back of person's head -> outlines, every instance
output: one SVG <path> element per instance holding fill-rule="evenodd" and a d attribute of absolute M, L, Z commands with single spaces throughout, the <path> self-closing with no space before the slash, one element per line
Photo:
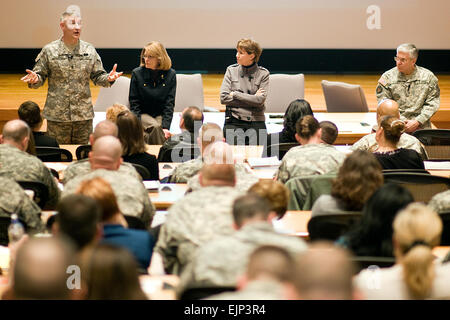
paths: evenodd
<path fill-rule="evenodd" d="M 382 117 L 385 116 L 392 116 L 399 120 L 400 116 L 398 104 L 396 101 L 389 99 L 384 99 L 378 104 L 377 111 L 377 120 L 378 124 L 380 122 Z"/>
<path fill-rule="evenodd" d="M 57 207 L 58 214 L 56 219 L 58 226 L 58 231 L 72 240 L 76 245 L 79 251 L 96 240 L 101 214 L 101 209 L 95 200 L 87 196 L 79 194 L 72 194 L 61 199 Z"/>
<path fill-rule="evenodd" d="M 18 110 L 18 115 L 20 120 L 22 120 L 27 123 L 30 128 L 34 129 L 38 128 L 41 124 L 43 120 L 41 116 L 40 108 L 39 108 L 38 104 L 32 101 L 24 101 L 20 106 Z"/>
<path fill-rule="evenodd" d="M 270 211 L 270 203 L 265 199 L 256 194 L 249 193 L 249 194 L 239 197 L 234 201 L 233 208 L 233 215 L 234 221 L 237 227 L 240 228 L 246 223 L 250 221 L 267 221 Z"/>
<path fill-rule="evenodd" d="M 393 230 L 392 225 L 395 217 L 398 212 L 414 201 L 412 194 L 405 188 L 400 185 L 392 183 L 386 183 L 373 193 L 373 194 L 366 202 L 362 210 L 362 216 L 359 225 L 353 231 L 349 233 L 349 241 L 351 249 L 358 255 L 360 250 L 369 250 L 367 247 L 371 246 L 370 250 L 372 254 L 363 254 L 374 256 L 393 256 L 393 251 L 392 240 Z"/>
<path fill-rule="evenodd" d="M 306 140 L 308 140 L 315 135 L 320 128 L 320 125 L 316 118 L 315 119 L 312 115 L 308 115 L 299 119 L 296 124 L 296 132 L 298 136 Z"/>
<path fill-rule="evenodd" d="M 108 120 L 114 123 L 116 123 L 117 117 L 117 115 L 123 111 L 125 111 L 129 110 L 129 108 L 119 103 L 116 103 L 106 109 L 106 120 Z"/>
<path fill-rule="evenodd" d="M 347 156 L 340 168 L 337 177 L 332 184 L 331 195 L 343 201 L 344 205 L 346 206 L 346 210 L 360 211 L 367 200 L 383 183 L 383 179 L 382 168 L 378 161 L 373 154 L 367 151 L 357 150 Z"/>
<path fill-rule="evenodd" d="M 338 136 L 338 129 L 336 125 L 333 122 L 329 121 L 323 121 L 319 123 L 321 130 L 322 128 L 322 133 L 321 138 L 323 142 L 330 145 L 334 144 Z"/>
<path fill-rule="evenodd" d="M 141 122 L 131 111 L 128 110 L 120 112 L 117 116 L 116 122 L 118 129 L 118 137 L 122 145 L 123 155 L 131 155 L 145 152 L 146 148 L 144 138 L 144 130 Z"/>
<path fill-rule="evenodd" d="M 396 256 L 403 268 L 403 277 L 410 294 L 413 299 L 423 299 L 429 297 L 431 292 L 435 276 L 434 263 L 434 256 L 432 252 L 433 247 L 439 245 L 443 226 L 441 219 L 434 211 L 423 204 L 417 203 L 412 203 L 405 209 L 399 212 L 396 217 L 393 225 Z"/>
<path fill-rule="evenodd" d="M 204 123 L 200 129 L 199 134 L 200 139 L 199 141 L 199 145 L 201 145 L 202 151 L 202 152 L 211 144 L 218 141 L 223 141 L 223 131 L 218 124 L 214 123 Z"/>
<path fill-rule="evenodd" d="M 281 247 L 269 245 L 265 245 L 258 248 L 251 253 L 247 267 L 247 277 L 250 281 L 255 280 L 272 280 L 283 283 L 292 283 L 295 271 L 295 260 L 291 255 L 291 254 Z"/>
<path fill-rule="evenodd" d="M 182 115 L 184 123 L 185 129 L 191 133 L 197 133 L 203 123 L 204 117 L 203 113 L 198 107 L 192 106 L 183 110 Z"/>
<path fill-rule="evenodd" d="M 18 249 L 14 266 L 13 278 L 13 294 L 15 299 L 37 299 L 41 300 L 46 299 L 54 300 L 58 299 L 70 299 L 71 295 L 67 285 L 68 275 L 67 271 L 68 267 L 75 264 L 74 252 L 70 244 L 65 242 L 62 238 L 51 237 L 53 238 L 33 238 L 29 239 Z"/>
<path fill-rule="evenodd" d="M 234 158 L 233 149 L 228 143 L 222 141 L 218 141 L 208 145 L 208 147 L 204 150 L 203 157 L 203 162 L 207 164 L 234 164 L 235 162 Z"/>
<path fill-rule="evenodd" d="M 103 120 L 96 125 L 92 134 L 93 140 L 92 142 L 94 142 L 99 138 L 105 136 L 112 136 L 117 137 L 118 135 L 118 130 L 117 126 L 114 122 L 107 120 Z"/>
<path fill-rule="evenodd" d="M 168 70 L 172 67 L 172 63 L 170 58 L 165 48 L 160 42 L 156 41 L 153 41 L 149 43 L 142 49 L 140 59 L 140 66 L 145 66 L 144 54 L 145 55 L 153 57 L 154 57 L 158 59 L 158 64 L 157 69 L 160 70 Z"/>
<path fill-rule="evenodd" d="M 255 41 L 251 39 L 247 38 L 244 38 L 239 40 L 236 46 L 236 49 L 240 49 L 243 50 L 250 55 L 254 53 L 255 59 L 254 57 L 254 62 L 257 63 L 262 53 L 262 49 L 259 44 Z"/>
<path fill-rule="evenodd" d="M 201 186 L 231 186 L 231 187 L 235 186 L 235 169 L 234 165 L 230 164 L 215 164 L 217 163 L 209 164 L 205 163 L 200 171 L 199 178 Z"/>
<path fill-rule="evenodd" d="M 278 181 L 272 180 L 260 180 L 249 188 L 248 193 L 253 193 L 265 199 L 269 202 L 271 211 L 276 212 L 278 219 L 280 219 L 283 217 L 287 210 L 289 198 L 289 191 L 284 184 Z"/>
<path fill-rule="evenodd" d="M 330 243 L 322 242 L 318 242 L 311 245 L 307 251 L 301 254 L 298 258 L 295 274 L 295 283 L 300 299 L 307 300 L 348 300 L 353 298 L 353 290 L 352 277 L 354 273 L 354 267 L 349 253 L 344 249 L 334 246 Z"/>
<path fill-rule="evenodd" d="M 110 184 L 106 181 L 100 177 L 96 177 L 89 180 L 82 181 L 79 186 L 76 192 L 96 200 L 102 212 L 101 217 L 101 221 L 103 222 L 108 220 L 120 212 L 116 197 L 112 188 Z"/>
<path fill-rule="evenodd" d="M 389 116 L 385 116 L 381 118 L 380 124 L 380 128 L 382 128 L 385 139 L 389 142 L 393 144 L 397 144 L 400 139 L 401 136 L 405 130 L 405 122 L 396 118 L 397 117 Z"/>
<path fill-rule="evenodd" d="M 122 162 L 122 146 L 118 138 L 111 136 L 104 136 L 95 140 L 92 150 L 89 154 L 89 159 L 91 166 L 91 170 L 101 169 L 114 170 L 118 170 Z"/>
<path fill-rule="evenodd" d="M 3 142 L 7 143 L 11 142 L 15 144 L 19 144 L 23 142 L 25 138 L 29 139 L 31 132 L 30 128 L 27 123 L 21 120 L 10 120 L 4 125 L 2 133 Z"/>
<path fill-rule="evenodd" d="M 97 246 L 92 252 L 90 259 L 87 263 L 85 272 L 86 276 L 87 290 L 87 299 L 92 300 L 143 300 L 147 298 L 141 288 L 138 276 L 138 267 L 134 257 L 129 251 L 124 248 L 105 243 Z"/>
<path fill-rule="evenodd" d="M 307 100 L 301 99 L 296 99 L 290 103 L 285 112 L 283 125 L 285 130 L 293 136 L 296 131 L 296 124 L 298 120 L 307 115 L 314 115 L 310 105 Z"/>

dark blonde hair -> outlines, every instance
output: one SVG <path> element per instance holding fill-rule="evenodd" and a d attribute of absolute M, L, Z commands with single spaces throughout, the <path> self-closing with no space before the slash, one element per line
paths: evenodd
<path fill-rule="evenodd" d="M 309 140 L 320 128 L 320 125 L 318 121 L 311 115 L 307 115 L 297 120 L 296 126 L 296 132 L 301 138 Z"/>
<path fill-rule="evenodd" d="M 272 180 L 261 180 L 252 186 L 251 186 L 247 193 L 254 193 L 265 199 L 270 203 L 271 207 L 271 211 L 275 211 L 279 220 L 283 217 L 287 210 L 289 198 L 289 190 L 281 182 Z"/>
<path fill-rule="evenodd" d="M 383 129 L 385 139 L 390 142 L 394 144 L 397 144 L 402 134 L 405 130 L 405 123 L 401 120 L 400 120 L 393 116 L 385 116 L 381 118 L 380 125 Z"/>
<path fill-rule="evenodd" d="M 116 103 L 111 106 L 107 108 L 106 113 L 106 119 L 114 123 L 118 122 L 117 121 L 117 117 L 120 112 L 130 110 L 126 106 L 119 103 Z"/>
<path fill-rule="evenodd" d="M 144 55 L 147 54 L 158 59 L 159 63 L 157 68 L 160 70 L 168 70 L 172 67 L 172 63 L 170 57 L 169 57 L 167 52 L 163 45 L 161 43 L 157 41 L 153 41 L 149 43 L 142 49 L 140 57 L 140 66 L 145 66 Z"/>
<path fill-rule="evenodd" d="M 146 148 L 144 140 L 144 130 L 141 122 L 131 111 L 127 110 L 128 111 L 123 111 L 118 114 L 116 122 L 118 129 L 118 137 L 122 145 L 123 155 L 131 155 L 145 152 Z"/>
<path fill-rule="evenodd" d="M 242 38 L 244 39 L 241 39 L 237 42 L 236 49 L 240 49 L 243 50 L 249 54 L 254 54 L 254 62 L 256 63 L 258 62 L 262 52 L 262 50 L 259 44 L 255 41 L 251 39 L 247 38 Z"/>
<path fill-rule="evenodd" d="M 400 252 L 396 252 L 403 267 L 403 273 L 404 281 L 413 299 L 424 299 L 428 297 L 431 292 L 435 275 L 434 264 L 433 266 L 434 256 L 431 249 L 439 244 L 443 226 L 441 219 L 438 214 L 424 204 L 417 203 L 413 203 L 398 213 L 393 224 L 394 234 L 394 238 Z"/>
<path fill-rule="evenodd" d="M 343 201 L 346 207 L 346 210 L 353 210 L 358 211 L 362 209 L 365 203 L 372 195 L 383 183 L 383 179 L 382 168 L 378 161 L 373 154 L 367 151 L 357 150 L 348 155 L 340 168 L 337 177 L 332 184 L 331 195 Z"/>

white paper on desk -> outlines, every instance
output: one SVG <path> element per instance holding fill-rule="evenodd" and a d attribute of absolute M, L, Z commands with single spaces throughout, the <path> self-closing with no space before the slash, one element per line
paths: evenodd
<path fill-rule="evenodd" d="M 278 158 L 279 157 L 273 156 L 275 157 L 259 158 L 248 158 L 247 161 L 251 168 L 259 167 L 278 166 L 279 166 L 281 162 Z"/>
<path fill-rule="evenodd" d="M 424 161 L 424 163 L 425 169 L 430 170 L 450 170 L 450 161 Z"/>
<path fill-rule="evenodd" d="M 160 184 L 161 183 L 157 180 L 144 180 L 143 182 L 146 189 L 149 190 L 159 190 Z"/>

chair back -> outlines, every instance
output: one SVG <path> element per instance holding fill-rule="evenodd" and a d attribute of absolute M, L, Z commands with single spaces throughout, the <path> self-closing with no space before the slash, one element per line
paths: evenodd
<path fill-rule="evenodd" d="M 35 147 L 36 151 L 36 155 L 41 161 L 46 162 L 72 162 L 73 158 L 72 154 L 69 150 L 61 148 L 53 147 L 47 147 L 37 146 Z"/>
<path fill-rule="evenodd" d="M 342 82 L 333 82 L 325 80 L 322 80 L 322 87 L 326 103 L 327 112 L 367 112 L 369 111 L 364 93 L 360 85 L 354 85 Z"/>
<path fill-rule="evenodd" d="M 280 113 L 284 113 L 291 102 L 297 99 L 304 99 L 304 74 L 287 75 L 289 74 L 270 74 L 269 77 L 269 87 L 265 104 L 266 107 L 265 112 Z"/>
<path fill-rule="evenodd" d="M 425 149 L 428 156 L 428 160 L 450 160 L 450 129 L 422 129 L 414 132 L 413 135 L 423 144 Z"/>
<path fill-rule="evenodd" d="M 8 229 L 10 225 L 11 221 L 11 217 L 4 216 L 0 216 L 0 245 L 3 246 L 8 246 L 9 242 Z M 19 219 L 19 220 L 23 226 L 25 231 L 27 230 L 27 226 L 23 220 Z"/>
<path fill-rule="evenodd" d="M 34 192 L 33 199 L 34 202 L 42 209 L 44 209 L 45 205 L 49 198 L 49 192 L 48 187 L 44 184 L 40 182 L 32 181 L 22 181 L 18 180 L 20 181 L 15 181 L 25 190 L 30 190 Z"/>
<path fill-rule="evenodd" d="M 383 173 L 385 183 L 390 182 L 399 184 L 406 188 L 410 191 L 414 198 L 415 202 L 421 202 L 428 203 L 435 194 L 448 190 L 450 187 L 450 179 L 445 177 L 437 176 L 425 173 L 398 172 L 394 173 L 391 172 Z"/>
<path fill-rule="evenodd" d="M 158 157 L 158 162 L 185 162 L 197 158 L 201 154 L 200 150 L 198 146 L 187 143 L 181 142 L 171 149 L 167 149 L 165 152 L 161 152 Z"/>
<path fill-rule="evenodd" d="M 333 241 L 337 240 L 340 236 L 344 234 L 348 231 L 360 221 L 361 217 L 361 212 L 343 211 L 337 212 L 336 210 L 336 214 L 325 215 L 315 216 L 310 219 L 308 223 L 308 227 L 309 237 L 311 241 L 320 240 L 326 240 Z"/>
<path fill-rule="evenodd" d="M 443 246 L 450 246 L 450 211 L 446 212 L 443 212 L 438 215 L 442 218 L 443 227 L 440 245 Z"/>
<path fill-rule="evenodd" d="M 78 160 L 80 160 L 88 158 L 89 153 L 92 149 L 92 146 L 90 145 L 81 145 L 77 147 L 76 152 L 76 156 Z"/>
<path fill-rule="evenodd" d="M 288 151 L 292 148 L 301 145 L 297 142 L 289 142 L 287 143 L 282 143 L 274 144 L 267 146 L 267 155 L 268 157 L 277 156 L 280 161 Z"/>
<path fill-rule="evenodd" d="M 151 176 L 150 173 L 147 168 L 141 165 L 134 163 L 130 163 L 136 170 L 140 175 L 142 178 L 142 180 L 151 180 Z"/>
<path fill-rule="evenodd" d="M 106 109 L 116 103 L 122 104 L 128 107 L 130 106 L 129 101 L 130 77 L 122 76 L 117 79 L 111 87 L 101 87 L 96 101 L 94 105 L 94 111 L 106 111 Z"/>
<path fill-rule="evenodd" d="M 194 74 L 190 75 L 186 74 L 177 74 L 176 77 L 177 82 L 176 89 L 175 104 L 174 111 L 179 112 L 183 111 L 186 107 L 195 106 L 203 111 L 204 103 L 203 84 L 201 74 Z"/>

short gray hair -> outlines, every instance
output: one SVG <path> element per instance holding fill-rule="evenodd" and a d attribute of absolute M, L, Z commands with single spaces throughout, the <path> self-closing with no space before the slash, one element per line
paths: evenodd
<path fill-rule="evenodd" d="M 66 9 L 62 14 L 60 20 L 61 21 L 62 21 L 66 18 L 72 16 L 76 16 L 80 18 L 81 18 L 81 11 L 79 6 L 75 5 L 69 5 Z"/>
<path fill-rule="evenodd" d="M 417 59 L 419 51 L 415 45 L 411 43 L 406 43 L 399 45 L 397 48 L 397 53 L 400 52 L 405 52 L 409 54 L 412 59 Z"/>

